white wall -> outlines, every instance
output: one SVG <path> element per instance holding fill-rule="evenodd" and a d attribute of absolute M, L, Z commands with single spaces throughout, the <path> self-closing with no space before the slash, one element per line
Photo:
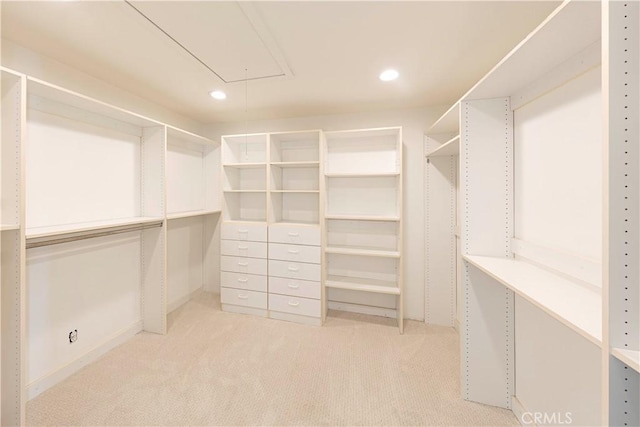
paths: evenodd
<path fill-rule="evenodd" d="M 3 66 L 28 75 L 57 85 L 117 106 L 156 120 L 196 133 L 201 133 L 202 125 L 197 121 L 173 112 L 124 90 L 68 66 L 54 59 L 23 47 L 3 38 L 1 44 L 1 62 Z"/>
<path fill-rule="evenodd" d="M 333 115 L 258 121 L 246 123 L 242 122 L 215 124 L 208 126 L 204 134 L 219 141 L 221 135 L 260 132 L 268 132 L 319 129 L 326 131 L 396 126 L 403 126 L 404 152 L 404 220 L 405 292 L 404 301 L 406 318 L 417 320 L 424 320 L 424 218 L 424 181 L 423 177 L 424 159 L 423 137 L 425 131 L 439 115 L 441 109 L 413 109 L 382 112 Z"/>

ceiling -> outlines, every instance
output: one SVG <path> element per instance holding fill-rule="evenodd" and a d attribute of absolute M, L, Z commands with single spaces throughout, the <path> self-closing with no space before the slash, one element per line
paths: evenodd
<path fill-rule="evenodd" d="M 365 1 L 343 2 L 331 1 L 261 2 L 185 1 L 102 1 L 2 2 L 2 37 L 71 66 L 174 111 L 204 123 L 265 119 L 441 105 L 453 103 L 548 15 L 560 1 Z M 401 72 L 398 81 L 382 83 L 377 74 L 390 66 Z M 208 93 L 215 89 L 226 91 L 228 98 L 222 102 L 212 99 Z"/>

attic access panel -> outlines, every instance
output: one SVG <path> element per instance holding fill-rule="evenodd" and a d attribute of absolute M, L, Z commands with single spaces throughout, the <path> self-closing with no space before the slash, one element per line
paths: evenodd
<path fill-rule="evenodd" d="M 127 1 L 133 12 L 138 13 L 173 41 L 177 47 L 183 49 L 226 83 L 248 80 L 291 76 L 292 74 L 271 34 L 252 4 L 248 2 L 171 1 L 160 2 L 138 1 Z"/>

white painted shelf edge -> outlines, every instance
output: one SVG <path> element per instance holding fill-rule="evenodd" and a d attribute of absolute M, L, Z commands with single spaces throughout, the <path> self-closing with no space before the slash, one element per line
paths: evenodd
<path fill-rule="evenodd" d="M 376 249 L 362 248 L 351 247 L 345 246 L 327 246 L 324 253 L 335 254 L 351 255 L 364 256 L 379 257 L 392 258 L 400 258 L 400 252 L 396 251 Z"/>
<path fill-rule="evenodd" d="M 618 359 L 633 369 L 640 374 L 640 351 L 637 351 L 619 348 L 613 348 L 611 354 Z"/>
<path fill-rule="evenodd" d="M 218 210 L 198 210 L 196 211 L 191 211 L 171 213 L 167 213 L 167 218 L 168 220 L 184 218 L 209 215 L 219 213 L 221 212 Z"/>
<path fill-rule="evenodd" d="M 266 193 L 266 190 L 223 190 L 224 193 Z"/>
<path fill-rule="evenodd" d="M 303 194 L 307 193 L 312 194 L 317 194 L 321 191 L 317 190 L 273 190 L 273 189 L 269 191 L 272 193 L 289 193 L 294 194 L 298 193 Z"/>
<path fill-rule="evenodd" d="M 319 167 L 320 163 L 319 161 L 302 161 L 298 162 L 271 162 L 269 165 L 284 168 L 307 168 Z"/>
<path fill-rule="evenodd" d="M 13 230 L 17 230 L 21 227 L 17 224 L 0 224 L 0 231 L 8 231 Z"/>
<path fill-rule="evenodd" d="M 328 214 L 324 216 L 326 220 L 356 220 L 379 221 L 383 221 L 396 222 L 400 221 L 400 218 L 396 216 L 388 216 L 354 215 L 344 215 Z"/>
<path fill-rule="evenodd" d="M 460 103 L 456 102 L 439 118 L 434 123 L 428 130 L 428 133 L 433 134 L 437 134 L 448 133 L 452 132 L 457 133 L 459 132 L 459 121 Z"/>
<path fill-rule="evenodd" d="M 273 226 L 282 226 L 286 227 L 291 226 L 314 227 L 319 227 L 319 223 L 318 222 L 308 221 L 299 221 L 284 220 L 280 221 L 273 221 L 268 224 L 270 227 Z"/>
<path fill-rule="evenodd" d="M 334 288 L 339 289 L 361 291 L 375 293 L 396 295 L 400 295 L 400 290 L 395 283 L 389 282 L 384 282 L 377 280 L 359 279 L 348 277 L 328 275 L 324 285 L 328 288 Z"/>
<path fill-rule="evenodd" d="M 133 218 L 125 218 L 79 223 L 28 228 L 26 234 L 26 239 L 36 239 L 41 238 L 81 232 L 94 231 L 116 227 L 124 226 L 148 224 L 158 222 L 162 222 L 164 218 L 156 217 L 135 217 Z"/>
<path fill-rule="evenodd" d="M 398 176 L 401 174 L 398 172 L 392 172 L 370 173 L 351 173 L 347 172 L 341 173 L 330 172 L 332 173 L 325 173 L 325 177 L 330 178 L 351 178 L 384 177 L 391 177 Z"/>
<path fill-rule="evenodd" d="M 240 169 L 245 168 L 255 168 L 266 167 L 266 163 L 226 163 L 222 165 L 224 166 L 222 167 L 236 168 Z"/>
<path fill-rule="evenodd" d="M 602 345 L 602 314 L 601 295 L 580 284 L 523 261 L 504 258 L 481 256 L 472 256 L 464 255 L 465 260 L 556 319 L 598 346 Z"/>
<path fill-rule="evenodd" d="M 432 151 L 427 154 L 427 157 L 448 156 L 458 155 L 460 147 L 460 137 L 461 136 L 457 135 L 451 139 Z"/>

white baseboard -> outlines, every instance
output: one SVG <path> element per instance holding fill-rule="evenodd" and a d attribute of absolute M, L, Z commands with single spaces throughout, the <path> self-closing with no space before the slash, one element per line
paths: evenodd
<path fill-rule="evenodd" d="M 292 314 L 273 311 L 269 311 L 269 317 L 272 319 L 282 320 L 292 322 L 298 323 L 315 326 L 321 326 L 321 319 L 317 318 Z"/>
<path fill-rule="evenodd" d="M 142 322 L 141 320 L 117 332 L 104 342 L 68 364 L 40 378 L 29 383 L 27 387 L 28 399 L 33 399 L 43 392 L 62 381 L 102 356 L 109 351 L 123 343 L 142 331 Z"/>
<path fill-rule="evenodd" d="M 512 402 L 511 407 L 512 411 L 516 417 L 520 425 L 530 427 L 530 426 L 537 427 L 533 422 L 526 424 L 523 421 L 523 415 L 527 412 L 522 403 L 518 400 L 516 396 L 512 396 Z"/>
<path fill-rule="evenodd" d="M 397 318 L 397 311 L 393 309 L 354 304 L 341 302 L 329 301 L 328 304 L 328 308 L 332 310 L 336 310 L 357 313 L 362 314 L 379 316 L 391 318 Z"/>
<path fill-rule="evenodd" d="M 201 287 L 184 296 L 179 298 L 175 301 L 168 304 L 167 307 L 167 313 L 170 313 L 174 311 L 192 299 L 198 293 L 200 292 L 204 289 L 201 285 Z"/>

